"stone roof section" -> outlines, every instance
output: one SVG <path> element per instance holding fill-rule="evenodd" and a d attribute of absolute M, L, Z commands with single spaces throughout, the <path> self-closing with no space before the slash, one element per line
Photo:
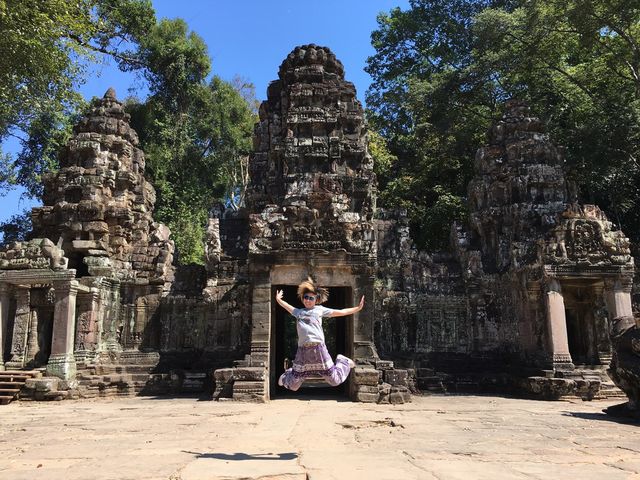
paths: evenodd
<path fill-rule="evenodd" d="M 375 178 L 372 159 L 368 152 L 364 113 L 353 84 L 344 80 L 344 68 L 327 47 L 306 45 L 294 48 L 279 68 L 279 79 L 269 84 L 266 101 L 261 104 L 254 136 L 254 150 L 250 159 L 250 182 L 247 199 L 252 225 L 251 252 L 287 249 L 342 249 L 361 253 L 373 251 L 373 212 L 375 205 Z"/>
<path fill-rule="evenodd" d="M 80 121 L 73 129 L 74 135 L 77 136 L 82 133 L 91 133 L 117 136 L 129 142 L 136 147 L 139 143 L 137 133 L 129 126 L 130 115 L 125 112 L 124 105 L 116 99 L 116 94 L 114 88 L 109 88 L 101 99 L 94 99 L 89 113 L 84 117 Z"/>
<path fill-rule="evenodd" d="M 129 124 L 130 116 L 125 112 L 124 105 L 116 99 L 114 89 L 110 88 L 101 99 L 94 99 L 88 114 L 74 127 L 72 136 L 61 155 L 59 172 L 44 174 L 44 206 L 33 209 L 34 236 L 51 239 L 61 247 L 69 261 L 69 267 L 77 270 L 79 277 L 88 275 L 114 277 L 124 280 L 134 280 L 138 283 L 148 282 L 168 285 L 172 277 L 173 242 L 169 238 L 169 231 L 165 226 L 154 221 L 153 214 L 156 199 L 155 188 L 144 178 L 145 160 L 144 154 L 138 147 L 138 136 Z"/>

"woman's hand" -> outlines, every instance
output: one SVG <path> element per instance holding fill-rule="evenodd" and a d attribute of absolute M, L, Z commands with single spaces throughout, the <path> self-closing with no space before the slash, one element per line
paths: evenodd
<path fill-rule="evenodd" d="M 364 295 L 363 295 L 358 306 L 358 311 L 362 310 L 364 305 L 365 298 Z"/>
<path fill-rule="evenodd" d="M 278 304 L 284 308 L 287 312 L 292 313 L 294 309 L 294 307 L 289 304 L 285 301 L 283 299 L 283 290 L 278 290 L 276 293 L 276 300 Z"/>

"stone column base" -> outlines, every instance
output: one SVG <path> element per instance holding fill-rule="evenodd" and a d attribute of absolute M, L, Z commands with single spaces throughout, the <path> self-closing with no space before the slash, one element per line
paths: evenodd
<path fill-rule="evenodd" d="M 3 362 L 0 362 L 0 371 L 5 371 L 5 366 Z"/>
<path fill-rule="evenodd" d="M 74 355 L 70 353 L 71 354 L 52 354 L 49 358 L 46 369 L 46 376 L 54 376 L 66 380 L 70 380 L 75 379 L 76 373 L 76 361 Z"/>
<path fill-rule="evenodd" d="M 87 364 L 95 362 L 98 356 L 98 352 L 90 350 L 76 350 L 74 354 L 77 363 L 82 363 Z"/>
<path fill-rule="evenodd" d="M 373 342 L 369 341 L 354 341 L 353 344 L 354 351 L 353 354 L 353 358 L 363 361 L 375 361 L 380 360 L 376 350 Z"/>
<path fill-rule="evenodd" d="M 571 356 L 566 354 L 552 354 L 552 365 L 554 370 L 563 370 L 567 371 L 567 370 L 571 371 L 575 369 L 575 365 L 573 364 Z"/>
<path fill-rule="evenodd" d="M 267 399 L 267 369 L 264 367 L 241 367 L 237 368 L 230 368 L 218 369 L 213 372 L 216 388 L 212 399 L 218 400 L 226 398 L 230 398 L 236 401 L 253 402 L 265 402 Z"/>
<path fill-rule="evenodd" d="M 5 363 L 5 368 L 8 370 L 19 370 L 24 369 L 25 365 L 24 361 L 10 361 Z"/>

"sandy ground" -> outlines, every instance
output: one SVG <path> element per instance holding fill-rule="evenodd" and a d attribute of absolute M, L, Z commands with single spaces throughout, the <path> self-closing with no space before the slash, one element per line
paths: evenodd
<path fill-rule="evenodd" d="M 617 402 L 577 401 L 546 402 L 487 396 L 416 396 L 413 403 L 399 406 L 359 404 L 340 399 L 303 397 L 275 400 L 266 404 L 202 401 L 191 398 L 130 398 L 110 400 L 14 403 L 0 407 L 0 480 L 36 479 L 161 479 L 170 480 L 217 479 L 497 479 L 640 479 L 640 424 L 613 421 L 601 412 L 602 408 Z"/>

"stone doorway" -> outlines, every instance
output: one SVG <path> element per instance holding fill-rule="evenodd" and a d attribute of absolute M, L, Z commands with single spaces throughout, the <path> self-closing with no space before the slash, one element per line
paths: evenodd
<path fill-rule="evenodd" d="M 53 326 L 54 312 L 53 308 L 47 307 L 41 307 L 33 310 L 32 315 L 32 328 L 35 327 L 34 333 L 36 336 L 36 342 L 37 346 L 32 357 L 26 366 L 29 368 L 35 368 L 46 367 L 51 353 L 51 347 L 53 335 Z M 37 324 L 33 321 L 37 317 Z"/>
<path fill-rule="evenodd" d="M 605 325 L 601 325 L 597 318 L 597 296 L 592 284 L 585 283 L 564 284 L 562 288 L 564 297 L 568 345 L 571 357 L 575 365 L 599 365 L 601 361 L 599 351 L 603 348 L 601 344 L 608 338 Z"/>
<path fill-rule="evenodd" d="M 301 394 L 326 395 L 331 396 L 347 394 L 346 382 L 337 387 L 331 387 L 321 379 L 307 379 L 297 392 L 290 392 L 277 384 L 277 380 L 285 369 L 285 364 L 292 364 L 297 348 L 297 331 L 294 317 L 290 315 L 274 301 L 273 305 L 275 309 L 273 316 L 271 350 L 272 354 L 270 382 L 271 387 L 270 398 Z M 337 354 L 349 355 L 347 345 L 349 326 L 352 321 L 351 317 L 341 317 L 335 318 L 323 319 L 323 326 L 327 348 L 331 356 L 335 361 Z M 329 287 L 330 298 L 324 305 L 329 308 L 339 309 L 347 307 L 352 296 L 351 287 Z M 283 289 L 285 300 L 296 308 L 301 306 L 296 294 L 297 286 L 287 285 L 277 285 L 272 287 L 272 298 L 275 298 L 277 290 Z"/>
<path fill-rule="evenodd" d="M 31 316 L 29 324 L 29 329 L 27 345 L 26 368 L 35 368 L 46 367 L 51 353 L 51 348 L 53 336 L 54 310 L 53 293 L 50 288 L 32 288 L 30 292 Z"/>

